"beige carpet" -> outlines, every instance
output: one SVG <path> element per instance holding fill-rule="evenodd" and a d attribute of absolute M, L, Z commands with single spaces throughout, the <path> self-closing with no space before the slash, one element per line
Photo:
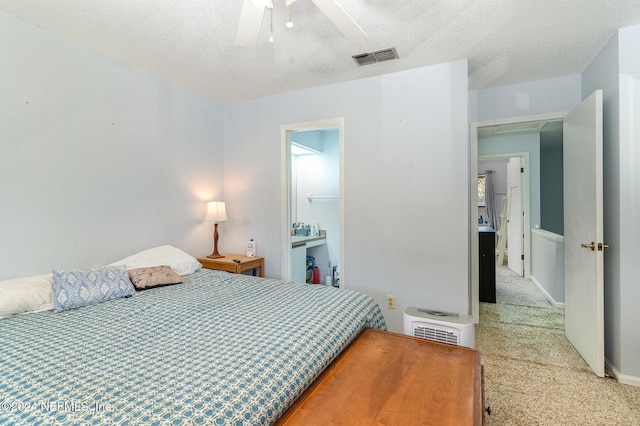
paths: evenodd
<path fill-rule="evenodd" d="M 564 336 L 564 311 L 553 307 L 530 280 L 525 280 L 506 268 L 499 267 L 496 276 L 496 304 L 480 303 L 480 323 L 476 328 L 476 348 L 480 350 L 485 380 L 485 406 L 490 409 L 485 418 L 488 425 L 640 425 L 640 388 L 621 384 L 611 378 L 598 378 L 579 355 Z"/>

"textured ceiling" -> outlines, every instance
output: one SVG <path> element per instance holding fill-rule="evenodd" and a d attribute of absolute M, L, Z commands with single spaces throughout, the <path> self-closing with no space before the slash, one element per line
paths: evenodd
<path fill-rule="evenodd" d="M 640 23 L 640 0 L 414 0 L 338 0 L 343 7 L 369 35 L 369 40 L 361 46 L 348 42 L 310 0 L 297 0 L 292 9 L 294 29 L 286 29 L 284 24 L 288 16 L 283 0 L 276 0 L 273 14 L 275 43 L 269 43 L 269 13 L 265 14 L 257 49 L 235 48 L 234 41 L 242 0 L 0 0 L 0 10 L 136 68 L 222 103 L 236 102 L 309 87 L 389 73 L 423 66 L 469 58 L 469 87 L 475 89 L 547 78 L 581 72 L 618 28 Z M 350 56 L 395 46 L 401 59 L 362 67 L 358 67 Z"/>

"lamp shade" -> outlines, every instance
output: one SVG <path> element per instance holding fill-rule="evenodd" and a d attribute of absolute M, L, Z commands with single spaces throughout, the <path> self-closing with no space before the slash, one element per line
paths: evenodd
<path fill-rule="evenodd" d="M 207 213 L 204 221 L 209 222 L 219 222 L 228 220 L 226 210 L 225 202 L 217 201 L 211 201 L 207 203 Z"/>

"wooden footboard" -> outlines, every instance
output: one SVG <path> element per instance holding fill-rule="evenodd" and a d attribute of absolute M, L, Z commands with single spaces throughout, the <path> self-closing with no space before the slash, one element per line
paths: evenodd
<path fill-rule="evenodd" d="M 400 425 L 482 425 L 483 406 L 481 370 L 479 352 L 468 348 L 443 344 L 393 333 L 370 329 L 366 329 L 325 371 L 278 420 L 277 425 L 379 424 Z"/>

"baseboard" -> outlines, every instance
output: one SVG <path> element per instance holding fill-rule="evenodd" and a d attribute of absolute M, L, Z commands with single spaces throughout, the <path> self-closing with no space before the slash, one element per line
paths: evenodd
<path fill-rule="evenodd" d="M 535 278 L 535 277 L 531 276 L 530 279 L 543 294 L 548 300 L 555 308 L 564 308 L 565 305 L 564 302 L 556 302 L 553 298 L 544 288 Z"/>
<path fill-rule="evenodd" d="M 608 359 L 606 359 L 605 362 L 607 369 L 613 373 L 617 381 L 620 383 L 633 386 L 640 387 L 640 377 L 627 375 L 621 373 L 610 363 Z"/>

